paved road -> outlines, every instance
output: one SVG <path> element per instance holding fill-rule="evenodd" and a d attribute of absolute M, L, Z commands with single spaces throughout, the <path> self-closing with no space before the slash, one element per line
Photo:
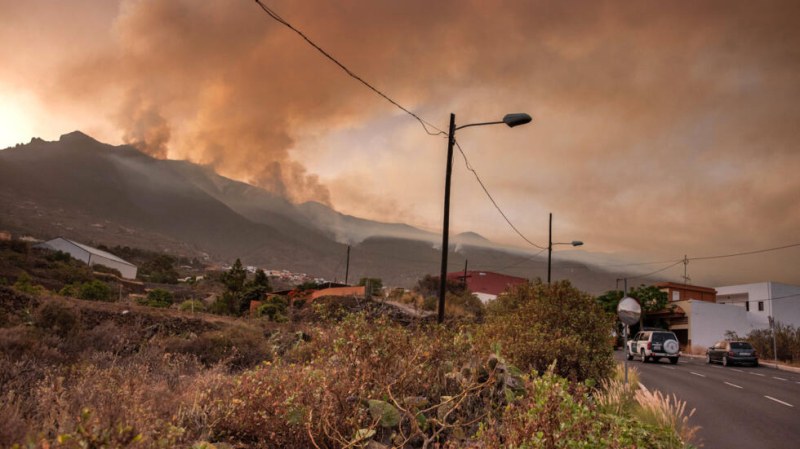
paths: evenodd
<path fill-rule="evenodd" d="M 659 363 L 642 363 L 636 359 L 628 364 L 640 370 L 640 380 L 647 388 L 659 390 L 663 393 L 672 394 L 687 402 L 687 409 L 697 409 L 689 423 L 700 426 L 699 437 L 705 448 L 714 449 L 758 448 L 763 449 L 800 449 L 800 374 L 764 367 L 725 367 L 715 364 L 706 364 L 704 359 L 682 358 L 678 365 L 671 365 L 665 360 Z M 617 351 L 616 356 L 619 361 L 623 358 L 623 351 Z"/>

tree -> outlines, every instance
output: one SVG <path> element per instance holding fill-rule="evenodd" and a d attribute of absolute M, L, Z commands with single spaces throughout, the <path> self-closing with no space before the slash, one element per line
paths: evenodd
<path fill-rule="evenodd" d="M 263 299 L 266 294 L 272 291 L 268 277 L 262 269 L 258 269 L 256 272 L 253 280 L 245 284 L 244 289 L 239 295 L 239 302 L 238 313 L 243 314 L 249 310 L 251 301 L 259 301 Z"/>
<path fill-rule="evenodd" d="M 641 285 L 630 289 L 627 295 L 637 300 L 642 308 L 642 314 L 640 320 L 640 328 L 643 327 L 645 317 L 648 313 L 652 313 L 664 309 L 668 304 L 668 296 L 666 292 L 661 291 L 658 287 Z M 608 313 L 616 316 L 616 309 L 619 302 L 624 295 L 624 292 L 619 290 L 611 290 L 597 297 L 596 300 L 601 307 Z"/>
<path fill-rule="evenodd" d="M 641 304 L 643 315 L 651 312 L 655 312 L 664 309 L 668 303 L 668 296 L 666 292 L 661 291 L 658 287 L 652 286 L 646 286 L 643 284 L 638 287 L 634 288 L 629 291 L 628 296 L 635 298 Z"/>
<path fill-rule="evenodd" d="M 82 284 L 79 288 L 77 293 L 79 298 L 87 300 L 108 301 L 112 300 L 112 290 L 110 286 L 104 282 L 97 280 L 92 280 L 92 281 Z"/>
<path fill-rule="evenodd" d="M 440 278 L 437 276 L 426 275 L 418 281 L 416 286 L 414 288 L 415 291 L 426 297 L 433 296 L 438 296 L 440 285 Z M 451 279 L 447 279 L 446 284 L 446 292 L 459 296 L 465 293 L 466 288 L 463 282 Z"/>
<path fill-rule="evenodd" d="M 241 261 L 237 258 L 234 264 L 228 271 L 223 273 L 221 277 L 221 280 L 230 293 L 239 293 L 244 289 L 246 278 L 246 271 L 243 267 Z"/>
<path fill-rule="evenodd" d="M 152 282 L 156 283 L 177 284 L 178 274 L 174 267 L 174 257 L 162 254 L 144 263 L 139 271 L 140 276 Z"/>
<path fill-rule="evenodd" d="M 612 315 L 616 315 L 616 310 L 619 302 L 624 295 L 623 291 L 619 290 L 611 290 L 597 297 L 596 296 L 596 300 L 603 310 L 607 313 Z"/>
<path fill-rule="evenodd" d="M 369 286 L 370 288 L 369 294 L 373 295 L 380 291 L 383 288 L 382 279 L 378 278 L 374 278 L 362 277 L 357 284 L 360 286 Z"/>

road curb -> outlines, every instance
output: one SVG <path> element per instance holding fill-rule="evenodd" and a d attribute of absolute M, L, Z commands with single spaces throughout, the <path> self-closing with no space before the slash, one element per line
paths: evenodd
<path fill-rule="evenodd" d="M 796 373 L 800 373 L 800 367 L 795 367 L 782 364 L 777 364 L 772 361 L 770 361 L 759 359 L 759 364 L 762 366 L 766 366 L 778 369 L 778 370 Z M 705 355 L 701 355 L 681 353 L 680 356 L 683 357 L 701 359 L 705 359 Z"/>

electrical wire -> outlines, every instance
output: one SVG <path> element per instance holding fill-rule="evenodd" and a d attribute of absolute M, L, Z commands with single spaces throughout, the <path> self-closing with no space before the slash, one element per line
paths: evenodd
<path fill-rule="evenodd" d="M 473 175 L 489 199 L 500 214 L 510 227 L 525 241 L 529 244 L 539 249 L 545 250 L 548 248 L 535 243 L 530 240 L 523 234 L 516 227 L 510 220 L 497 203 L 481 179 L 478 173 L 471 165 L 465 153 L 457 140 L 454 139 L 454 144 L 458 149 L 464 160 L 466 167 Z"/>
<path fill-rule="evenodd" d="M 304 33 L 292 25 L 268 7 L 260 0 L 255 0 L 262 10 L 268 14 L 271 18 L 285 26 L 297 34 L 320 53 L 339 67 L 351 77 L 359 82 L 419 122 L 427 134 L 434 136 L 442 135 L 446 136 L 447 133 L 423 119 L 418 115 L 401 105 L 355 73 L 304 34 Z M 429 128 L 436 130 L 437 132 L 430 131 Z"/>
<path fill-rule="evenodd" d="M 675 266 L 684 262 L 683 260 L 679 260 L 679 261 L 660 269 L 646 274 L 629 277 L 626 279 L 639 279 L 646 278 L 653 275 L 664 271 Z"/>
<path fill-rule="evenodd" d="M 764 249 L 752 251 L 735 253 L 722 255 L 699 257 L 688 258 L 689 261 L 703 260 L 707 260 L 725 258 L 733 257 L 756 254 L 773 251 L 796 247 L 800 246 L 800 243 L 795 243 L 777 247 Z"/>

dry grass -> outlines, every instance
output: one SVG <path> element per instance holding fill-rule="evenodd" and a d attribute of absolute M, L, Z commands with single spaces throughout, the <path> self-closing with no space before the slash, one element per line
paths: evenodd
<path fill-rule="evenodd" d="M 674 429 L 677 438 L 679 438 L 681 443 L 686 444 L 692 442 L 696 437 L 699 427 L 690 425 L 689 420 L 696 410 L 693 409 L 687 413 L 685 401 L 678 400 L 676 396 L 665 395 L 658 391 L 652 391 L 644 389 L 639 389 L 634 396 L 639 408 L 636 414 L 645 422 L 649 423 L 664 429 Z"/>

